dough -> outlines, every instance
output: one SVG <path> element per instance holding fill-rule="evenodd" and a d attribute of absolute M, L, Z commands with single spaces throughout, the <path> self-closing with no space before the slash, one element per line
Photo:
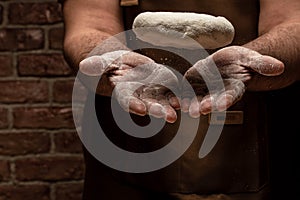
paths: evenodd
<path fill-rule="evenodd" d="M 216 17 L 211 15 L 187 12 L 143 12 L 136 17 L 133 23 L 133 30 L 138 38 L 143 41 L 150 43 L 154 45 L 171 47 L 193 49 L 201 48 L 201 46 L 206 49 L 214 49 L 225 46 L 231 43 L 234 37 L 234 27 L 227 19 L 221 16 Z"/>

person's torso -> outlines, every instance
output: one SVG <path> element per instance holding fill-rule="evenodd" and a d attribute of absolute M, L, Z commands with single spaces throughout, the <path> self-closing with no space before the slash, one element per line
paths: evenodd
<path fill-rule="evenodd" d="M 266 121 L 264 95 L 260 93 L 256 93 L 246 92 L 242 99 L 237 104 L 230 108 L 228 118 L 232 117 L 224 126 L 220 138 L 210 153 L 205 158 L 199 159 L 198 154 L 209 126 L 218 126 L 217 124 L 209 123 L 209 116 L 201 116 L 198 132 L 192 144 L 184 154 L 180 158 L 170 165 L 157 171 L 139 174 L 117 173 L 123 175 L 128 182 L 144 187 L 166 192 L 177 192 L 210 193 L 228 193 L 257 192 L 268 182 L 267 155 Z M 226 17 L 233 25 L 235 29 L 235 37 L 232 44 L 242 45 L 252 40 L 257 37 L 257 33 L 259 10 L 259 1 L 250 0 L 139 0 L 139 5 L 124 7 L 125 25 L 126 29 L 131 29 L 133 20 L 138 13 L 148 11 L 194 12 Z M 95 106 L 104 118 L 99 117 L 100 124 L 102 123 L 104 130 L 113 134 L 116 142 L 120 141 L 120 145 L 130 151 L 141 152 L 152 151 L 161 148 L 173 139 L 179 126 L 180 120 L 173 124 L 166 124 L 162 130 L 154 137 L 144 141 L 143 140 L 125 136 L 115 123 L 112 115 L 110 106 L 102 106 L 110 103 L 110 99 L 106 97 L 98 97 L 97 101 L 102 102 Z M 152 54 L 152 58 L 158 62 L 173 59 L 166 59 L 169 55 L 158 51 L 157 55 L 154 50 L 152 49 L 148 56 Z M 147 117 L 132 116 L 137 123 L 143 124 Z M 162 64 L 176 65 L 180 62 L 176 58 L 176 63 L 164 63 Z M 185 134 L 189 134 L 188 128 Z M 118 138 L 119 133 L 123 136 Z M 237 121 L 235 117 L 239 118 Z"/>

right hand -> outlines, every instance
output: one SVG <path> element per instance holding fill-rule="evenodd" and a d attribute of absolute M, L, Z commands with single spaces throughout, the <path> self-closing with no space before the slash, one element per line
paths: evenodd
<path fill-rule="evenodd" d="M 142 116 L 148 114 L 158 118 L 163 118 L 168 122 L 172 123 L 176 121 L 177 117 L 176 110 L 180 108 L 179 101 L 171 91 L 178 88 L 178 79 L 172 71 L 163 65 L 155 63 L 152 59 L 137 53 L 130 51 L 125 51 L 121 50 L 111 52 L 98 56 L 92 56 L 85 59 L 79 64 L 79 70 L 81 74 L 81 78 L 87 87 L 94 90 L 97 94 L 109 96 L 114 92 L 116 98 L 123 109 L 129 112 Z"/>
<path fill-rule="evenodd" d="M 197 118 L 202 114 L 207 114 L 214 111 L 224 111 L 241 99 L 249 83 L 256 77 L 259 76 L 261 80 L 259 87 L 263 87 L 265 83 L 265 78 L 277 76 L 283 73 L 284 69 L 284 64 L 280 61 L 273 57 L 261 54 L 253 50 L 240 46 L 230 46 L 221 49 L 204 59 L 197 62 L 186 72 L 184 76 L 192 86 L 196 93 L 196 97 L 190 98 L 186 94 L 187 98 L 183 97 L 182 104 L 182 110 L 189 113 L 192 117 Z M 209 89 L 206 83 L 210 83 L 210 87 Z"/>

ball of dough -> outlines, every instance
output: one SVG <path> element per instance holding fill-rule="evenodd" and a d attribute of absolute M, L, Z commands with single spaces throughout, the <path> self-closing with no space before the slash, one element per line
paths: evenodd
<path fill-rule="evenodd" d="M 133 24 L 133 30 L 138 38 L 143 41 L 159 46 L 163 46 L 179 48 L 195 49 L 199 48 L 214 49 L 225 46 L 231 43 L 234 37 L 234 27 L 225 17 L 219 16 L 216 17 L 212 15 L 188 12 L 144 12 L 135 17 Z"/>

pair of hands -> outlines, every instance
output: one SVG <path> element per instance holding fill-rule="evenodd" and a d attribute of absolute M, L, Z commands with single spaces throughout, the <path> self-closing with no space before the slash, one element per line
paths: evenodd
<path fill-rule="evenodd" d="M 183 77 L 179 77 L 171 69 L 166 66 L 156 63 L 151 59 L 143 55 L 130 51 L 119 50 L 103 54 L 99 56 L 92 56 L 85 59 L 80 63 L 79 69 L 88 85 L 92 82 L 91 79 L 96 79 L 97 85 L 94 89 L 99 94 L 109 96 L 113 95 L 118 101 L 124 110 L 139 115 L 143 116 L 147 114 L 159 118 L 163 118 L 170 123 L 174 123 L 177 118 L 176 110 L 180 109 L 184 112 L 188 113 L 191 117 L 196 118 L 203 114 L 207 114 L 214 111 L 224 111 L 238 101 L 244 93 L 247 85 L 255 77 L 259 76 L 261 81 L 257 84 L 264 84 L 264 77 L 280 75 L 284 69 L 283 63 L 273 57 L 262 55 L 257 52 L 241 46 L 231 46 L 219 50 L 204 59 L 198 61 L 190 68 L 185 73 Z"/>

